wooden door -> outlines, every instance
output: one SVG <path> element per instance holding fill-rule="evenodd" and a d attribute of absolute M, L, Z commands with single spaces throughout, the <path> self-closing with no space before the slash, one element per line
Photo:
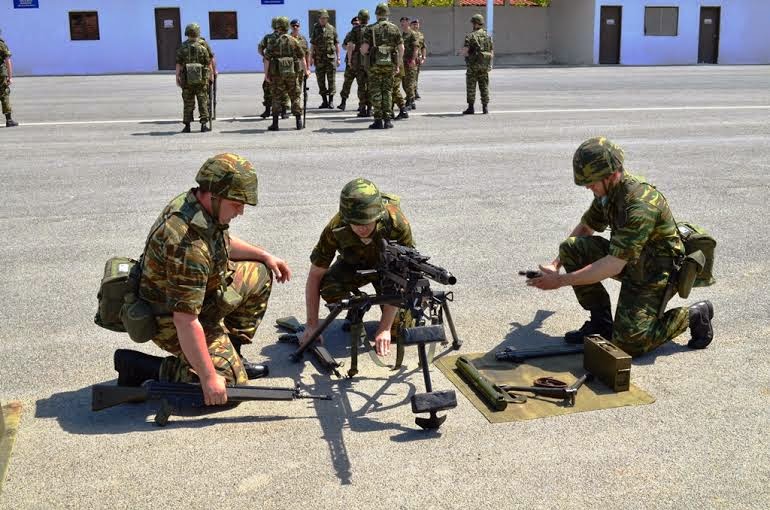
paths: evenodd
<path fill-rule="evenodd" d="M 622 6 L 602 6 L 600 17 L 600 41 L 599 64 L 620 64 L 620 57 L 622 9 Z"/>
<path fill-rule="evenodd" d="M 181 44 L 180 12 L 179 8 L 155 8 L 156 37 L 157 43 L 158 65 L 158 70 L 175 70 L 176 52 Z"/>
<path fill-rule="evenodd" d="M 700 33 L 699 40 L 698 63 L 704 63 L 714 64 L 718 63 L 719 43 L 720 15 L 720 7 L 701 7 L 700 22 Z"/>

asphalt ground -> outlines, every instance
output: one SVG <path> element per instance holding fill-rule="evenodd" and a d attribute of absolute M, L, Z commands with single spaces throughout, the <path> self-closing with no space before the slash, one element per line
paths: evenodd
<path fill-rule="evenodd" d="M 179 135 L 181 102 L 171 75 L 34 78 L 14 79 L 12 98 L 19 129 L 0 129 L 1 230 L 0 401 L 19 400 L 26 406 L 0 503 L 2 509 L 73 508 L 519 508 L 768 508 L 770 504 L 770 375 L 767 340 L 770 334 L 767 225 L 770 184 L 770 67 L 581 68 L 501 69 L 492 72 L 491 115 L 464 116 L 464 75 L 458 70 L 422 72 L 418 110 L 391 130 L 372 132 L 350 112 L 310 110 L 307 130 L 266 132 L 268 122 L 258 118 L 261 75 L 221 75 L 214 133 Z M 414 350 L 407 351 L 407 369 L 392 373 L 362 356 L 360 378 L 342 382 L 319 373 L 314 365 L 287 362 L 293 347 L 276 343 L 275 318 L 293 314 L 303 318 L 308 256 L 323 226 L 335 211 L 340 188 L 359 174 L 400 195 L 420 250 L 457 275 L 453 313 L 465 353 L 560 342 L 560 335 L 586 320 L 569 288 L 546 293 L 526 287 L 516 271 L 549 261 L 591 200 L 591 193 L 572 184 L 571 155 L 581 140 L 603 133 L 625 147 L 628 169 L 645 176 L 665 193 L 677 218 L 705 225 L 718 240 L 715 287 L 694 290 L 690 300 L 711 299 L 715 306 L 715 341 L 706 351 L 688 350 L 688 334 L 633 362 L 632 381 L 656 397 L 655 404 L 491 426 L 462 395 L 439 432 L 423 432 L 414 424 L 408 398 L 424 389 Z M 138 256 L 153 219 L 172 196 L 191 187 L 196 170 L 207 157 L 226 150 L 253 160 L 260 178 L 260 204 L 232 223 L 232 231 L 286 259 L 295 272 L 290 283 L 275 286 L 265 319 L 246 355 L 271 365 L 271 378 L 259 383 L 287 387 L 299 380 L 311 391 L 332 393 L 336 400 L 251 403 L 214 415 L 176 418 L 166 429 L 152 424 L 153 405 L 127 405 L 92 414 L 89 385 L 115 380 L 110 358 L 117 347 L 161 354 L 152 344 L 134 345 L 123 335 L 99 329 L 92 322 L 103 264 L 112 255 Z M 338 322 L 326 340 L 334 356 L 348 359 Z M 434 368 L 434 388 L 451 389 L 450 383 Z"/>

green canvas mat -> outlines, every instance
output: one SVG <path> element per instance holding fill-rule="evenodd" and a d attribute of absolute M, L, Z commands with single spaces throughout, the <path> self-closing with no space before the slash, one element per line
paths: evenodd
<path fill-rule="evenodd" d="M 656 399 L 632 383 L 629 391 L 616 393 L 597 380 L 583 385 L 577 393 L 575 405 L 571 407 L 564 404 L 561 400 L 522 393 L 527 396 L 527 402 L 522 404 L 509 403 L 504 411 L 497 411 L 485 403 L 473 388 L 463 380 L 455 367 L 456 359 L 461 355 L 450 355 L 437 359 L 434 363 L 441 371 L 478 410 L 492 423 L 498 423 L 527 420 L 594 410 L 653 403 Z M 519 364 L 496 360 L 493 353 L 462 354 L 486 377 L 494 383 L 522 386 L 531 386 L 536 378 L 550 376 L 571 384 L 585 373 L 582 354 L 577 354 L 531 359 Z"/>
<path fill-rule="evenodd" d="M 15 440 L 20 418 L 22 407 L 20 402 L 14 401 L 7 405 L 0 406 L 0 492 L 1 492 L 10 460 L 13 446 Z"/>

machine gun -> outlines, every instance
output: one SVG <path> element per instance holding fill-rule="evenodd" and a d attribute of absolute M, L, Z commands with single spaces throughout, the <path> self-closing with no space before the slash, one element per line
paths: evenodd
<path fill-rule="evenodd" d="M 160 408 L 155 417 L 156 425 L 165 426 L 173 413 L 182 415 L 186 412 L 195 412 L 208 408 L 214 410 L 217 406 L 206 406 L 201 386 L 194 384 L 161 382 L 153 380 L 147 380 L 139 387 L 109 385 L 103 384 L 92 386 L 92 411 L 98 411 L 124 403 L 133 403 L 156 400 L 160 401 Z M 304 393 L 298 384 L 295 388 L 277 388 L 250 386 L 227 387 L 227 402 L 262 401 L 286 401 L 298 399 L 308 399 L 331 400 L 330 395 L 312 395 Z"/>
<path fill-rule="evenodd" d="M 426 344 L 448 343 L 443 326 L 445 315 L 452 337 L 452 348 L 456 350 L 463 345 L 457 334 L 448 304 L 454 298 L 451 292 L 435 291 L 430 288 L 430 280 L 445 285 L 454 285 L 457 279 L 446 269 L 428 263 L 429 257 L 421 254 L 415 249 L 399 245 L 395 242 L 382 239 L 380 243 L 380 265 L 375 269 L 357 271 L 361 275 L 378 274 L 380 293 L 373 295 L 358 293 L 350 298 L 326 305 L 331 312 L 307 340 L 301 343 L 290 358 L 296 362 L 301 360 L 305 351 L 315 342 L 343 310 L 347 311 L 352 324 L 360 331 L 363 326 L 363 318 L 366 312 L 374 306 L 389 305 L 397 307 L 408 313 L 413 321 L 411 328 L 402 324 L 398 337 L 396 366 L 401 366 L 405 346 L 416 344 L 426 388 L 426 393 L 414 395 L 411 400 L 413 413 L 429 412 L 430 418 L 416 417 L 416 424 L 425 429 L 436 429 L 445 421 L 446 416 L 438 417 L 436 412 L 455 407 L 457 403 L 454 390 L 433 392 L 430 376 Z M 351 334 L 351 366 L 347 376 L 352 377 L 357 374 L 358 337 Z"/>

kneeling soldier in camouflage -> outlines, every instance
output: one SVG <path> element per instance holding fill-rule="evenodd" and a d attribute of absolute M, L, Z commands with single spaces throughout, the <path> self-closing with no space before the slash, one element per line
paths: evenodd
<path fill-rule="evenodd" d="M 139 297 L 151 305 L 157 324 L 157 332 L 151 341 L 173 355 L 164 359 L 129 350 L 118 350 L 115 356 L 115 367 L 119 374 L 119 385 L 137 385 L 150 378 L 174 382 L 200 382 L 207 405 L 220 405 L 227 401 L 225 385 L 237 385 L 267 374 L 267 367 L 247 362 L 240 354 L 242 344 L 250 343 L 265 313 L 274 275 L 278 282 L 288 281 L 292 273 L 286 263 L 260 248 L 231 235 L 228 230 L 230 221 L 244 212 L 244 205 L 257 205 L 257 176 L 250 162 L 234 154 L 221 154 L 206 160 L 195 178 L 199 186 L 174 198 L 161 213 L 150 231 L 142 262 L 142 270 L 139 282 Z"/>
<path fill-rule="evenodd" d="M 664 196 L 640 177 L 627 173 L 623 166 L 624 154 L 620 148 L 605 138 L 592 138 L 580 145 L 573 158 L 574 182 L 592 191 L 595 197 L 590 207 L 568 238 L 560 246 L 559 255 L 550 265 L 540 266 L 541 276 L 527 280 L 527 284 L 545 290 L 571 285 L 580 304 L 592 316 L 579 330 L 568 332 L 564 339 L 569 343 L 582 343 L 586 335 L 599 334 L 633 356 L 643 355 L 683 333 L 689 325 L 692 337 L 688 344 L 690 348 L 703 349 L 713 340 L 713 305 L 708 301 L 699 302 L 687 308 L 673 308 L 658 317 L 674 262 L 684 256 L 684 248 L 675 221 Z M 614 321 L 612 315 L 610 297 L 600 281 L 613 277 L 622 283 Z M 611 228 L 610 239 L 593 235 Z M 563 265 L 567 274 L 558 273 Z"/>
<path fill-rule="evenodd" d="M 319 324 L 319 295 L 328 303 L 334 303 L 349 297 L 360 288 L 371 283 L 378 290 L 378 274 L 360 275 L 356 271 L 377 268 L 380 257 L 380 239 L 392 240 L 402 245 L 412 247 L 414 243 L 410 225 L 400 208 L 398 197 L 382 194 L 372 182 L 358 177 L 345 185 L 341 192 L 339 210 L 325 227 L 310 256 L 311 266 L 306 285 L 306 305 L 307 319 L 305 331 L 301 342 L 307 340 Z M 375 337 L 376 353 L 380 356 L 389 355 L 392 333 L 398 331 L 399 323 L 396 319 L 399 308 L 387 305 L 383 309 L 381 319 Z M 351 336 L 354 342 L 365 335 L 362 322 L 354 322 L 351 326 Z M 357 373 L 356 359 L 352 359 L 349 375 Z M 332 262 L 338 252 L 337 261 Z"/>

